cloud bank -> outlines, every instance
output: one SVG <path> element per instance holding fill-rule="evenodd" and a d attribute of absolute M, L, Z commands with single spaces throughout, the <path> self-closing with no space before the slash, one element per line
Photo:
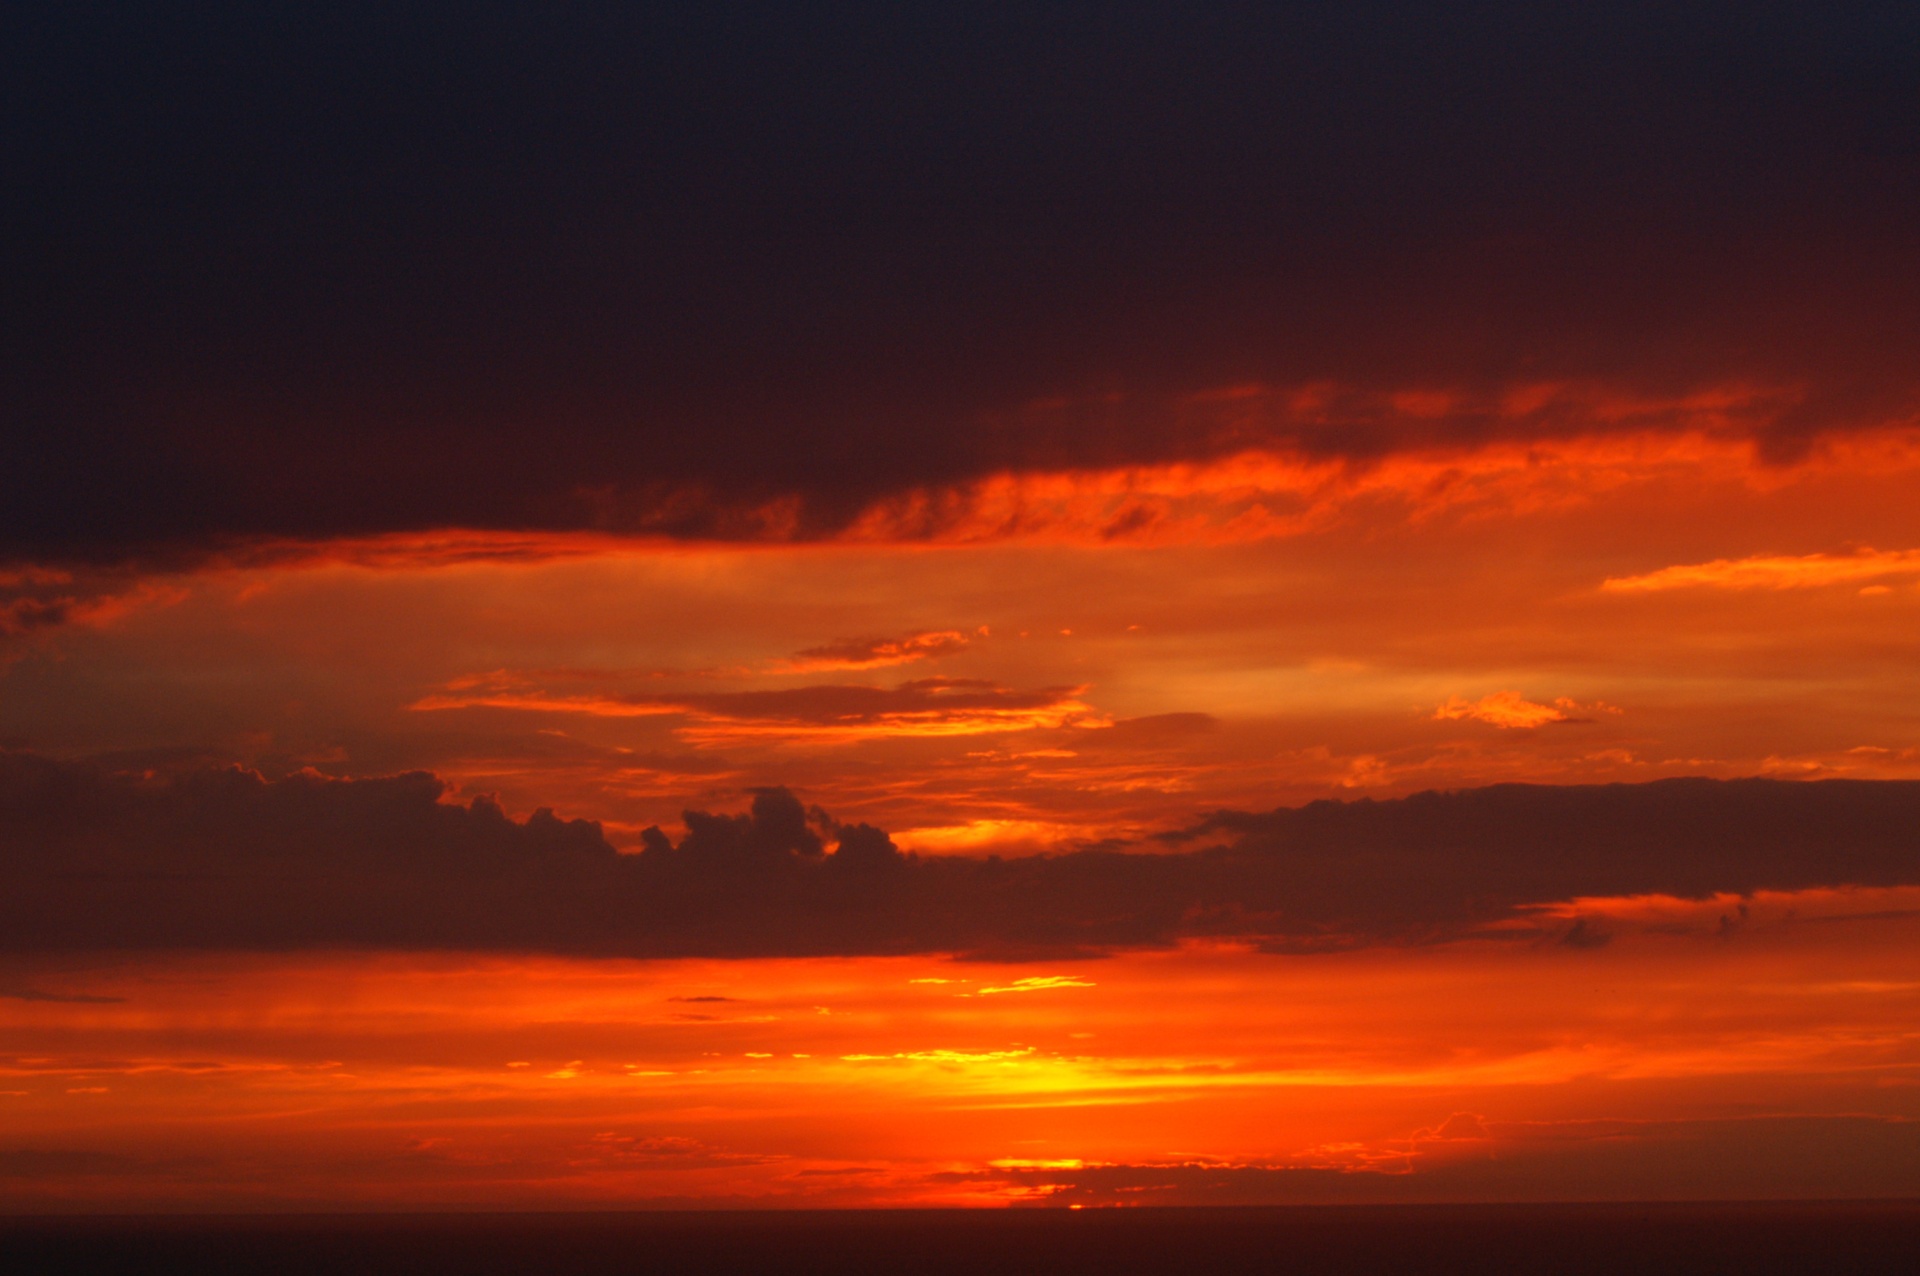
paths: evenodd
<path fill-rule="evenodd" d="M 759 790 L 744 814 L 689 811 L 679 840 L 650 828 L 639 854 L 618 854 L 594 824 L 541 811 L 515 822 L 485 797 L 456 806 L 431 774 L 340 781 L 303 773 L 273 782 L 234 768 L 158 780 L 19 753 L 0 754 L 0 945 L 14 951 L 138 948 L 281 949 L 334 945 L 648 956 L 948 953 L 1006 958 L 1091 953 L 1205 937 L 1242 939 L 1278 952 L 1432 942 L 1503 932 L 1590 948 L 1605 942 L 1607 919 L 1547 906 L 1585 897 L 1713 895 L 1920 883 L 1920 783 L 1685 779 L 1598 787 L 1504 786 L 1386 801 L 1326 802 L 1262 813 L 1221 812 L 1150 847 L 1102 848 L 1017 859 L 905 856 L 879 828 L 843 825 L 782 789 Z"/>
<path fill-rule="evenodd" d="M 181 9 L 138 19 L 67 5 L 10 27 L 0 55 L 8 96 L 2 431 L 0 558 L 106 561 L 270 538 L 319 539 L 445 528 L 570 529 L 738 537 L 831 535 L 881 500 L 952 491 L 999 474 L 1101 471 L 1268 449 L 1365 465 L 1399 450 L 1710 424 L 1790 458 L 1823 433 L 1911 419 L 1920 403 L 1910 334 L 1920 330 L 1920 120 L 1912 106 L 1920 21 L 1904 6 L 1765 6 L 1731 24 L 1722 6 L 1124 6 L 1104 11 L 843 6 L 834 18 L 675 3 L 464 15 L 344 3 L 209 19 Z"/>

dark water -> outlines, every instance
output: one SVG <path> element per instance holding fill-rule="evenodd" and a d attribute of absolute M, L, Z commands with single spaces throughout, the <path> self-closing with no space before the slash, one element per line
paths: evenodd
<path fill-rule="evenodd" d="M 0 1267 L 9 1273 L 182 1272 L 358 1273 L 633 1272 L 925 1273 L 1344 1272 L 1716 1272 L 1737 1273 L 1920 1272 L 1920 1202 L 1903 1203 L 1241 1208 L 1067 1211 L 880 1211 L 757 1213 L 495 1214 L 0 1218 Z"/>

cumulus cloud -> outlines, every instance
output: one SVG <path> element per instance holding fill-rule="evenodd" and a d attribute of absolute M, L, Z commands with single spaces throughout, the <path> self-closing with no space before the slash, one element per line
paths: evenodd
<path fill-rule="evenodd" d="M 430 774 L 341 781 L 303 773 L 273 782 L 239 769 L 191 771 L 165 780 L 11 752 L 0 755 L 0 945 L 15 951 L 155 947 L 275 949 L 320 945 L 532 950 L 645 956 L 938 953 L 1040 959 L 1208 937 L 1241 938 L 1277 952 L 1435 941 L 1499 931 L 1591 947 L 1601 933 L 1555 902 L 1654 895 L 1693 899 L 1849 885 L 1890 886 L 1920 882 L 1920 783 L 1684 780 L 1585 788 L 1506 786 L 1385 801 L 1325 802 L 1263 813 L 1219 812 L 1148 847 L 986 860 L 903 854 L 881 828 L 842 824 L 783 789 L 758 790 L 744 813 L 686 812 L 681 836 L 649 828 L 637 854 L 618 854 L 594 824 L 539 811 L 518 822 L 486 798 L 455 806 Z"/>

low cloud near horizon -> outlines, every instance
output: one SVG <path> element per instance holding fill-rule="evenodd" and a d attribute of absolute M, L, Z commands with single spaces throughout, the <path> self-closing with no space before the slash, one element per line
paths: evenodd
<path fill-rule="evenodd" d="M 1156 841 L 1018 858 L 903 855 L 880 828 L 842 824 L 781 788 L 757 789 L 745 814 L 688 811 L 680 838 L 649 828 L 640 854 L 617 853 L 596 824 L 539 811 L 518 822 L 487 797 L 452 805 L 443 782 L 426 773 L 340 781 L 305 772 L 274 781 L 237 768 L 197 770 L 163 780 L 16 752 L 0 754 L 0 942 L 12 951 L 163 948 L 279 950 L 329 946 L 527 951 L 643 957 L 940 953 L 1010 959 L 1099 954 L 1201 938 L 1233 939 L 1279 953 L 1411 944 L 1504 934 L 1585 949 L 1606 943 L 1608 923 L 1568 902 L 1652 895 L 1699 901 L 1764 892 L 1920 884 L 1920 782 L 1683 779 L 1588 787 L 1514 785 L 1252 812 L 1222 811 Z"/>

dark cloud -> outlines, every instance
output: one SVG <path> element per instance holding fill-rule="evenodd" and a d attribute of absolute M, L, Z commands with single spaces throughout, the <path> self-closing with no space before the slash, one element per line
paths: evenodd
<path fill-rule="evenodd" d="M 1758 1200 L 1895 1197 L 1920 1187 L 1920 1124 L 1900 1118 L 1840 1115 L 1666 1121 L 1492 1122 L 1469 1142 L 1402 1141 L 1373 1149 L 1377 1162 L 1349 1165 L 1212 1163 L 1106 1164 L 1060 1167 L 1014 1165 L 942 1175 L 941 1180 L 1012 1185 L 1034 1193 L 1033 1203 L 1055 1207 L 1130 1205 L 1229 1206 L 1465 1200 L 1550 1201 L 1571 1199 Z M 1525 1231 L 1529 1219 L 1505 1219 L 1508 1231 Z"/>
<path fill-rule="evenodd" d="M 4 998 L 29 1002 L 38 1002 L 62 1004 L 122 1004 L 126 999 L 121 997 L 78 993 L 59 993 L 30 988 L 20 988 L 10 989 L 0 988 L 0 998 Z"/>
<path fill-rule="evenodd" d="M 16 637 L 110 613 L 117 603 L 116 592 L 123 593 L 134 585 L 124 572 L 93 572 L 79 580 L 69 571 L 28 566 L 17 570 L 0 570 L 0 638 Z"/>
<path fill-rule="evenodd" d="M 1596 429 L 1595 415 L 1555 404 L 1514 417 L 1495 409 L 1509 382 L 1570 381 L 1655 397 L 1723 383 L 1784 388 L 1734 422 L 1786 458 L 1818 432 L 1912 413 L 1920 313 L 1920 15 L 1906 5 L 1417 5 L 1377 2 L 1287 5 L 820 6 L 331 4 L 320 8 L 14 6 L 2 21 L 0 355 L 0 556 L 105 560 L 255 537 L 311 537 L 436 527 L 636 529 L 735 536 L 832 532 L 874 496 L 1016 468 L 1116 464 L 1268 443 L 1363 458 L 1404 444 Z M 1409 417 L 1390 392 L 1434 385 L 1464 391 L 1446 412 Z M 1222 405 L 1210 389 L 1342 386 L 1304 409 L 1285 393 Z"/>
<path fill-rule="evenodd" d="M 1200 849 L 1161 853 L 1104 849 L 1009 860 L 903 856 L 880 828 L 843 825 L 782 789 L 757 790 L 745 814 L 687 813 L 680 839 L 649 828 L 636 855 L 617 854 L 594 824 L 541 812 L 516 822 L 485 798 L 453 806 L 430 774 L 338 781 L 303 772 L 275 782 L 235 769 L 154 778 L 9 752 L 0 762 L 0 944 L 15 951 L 156 947 L 276 949 L 328 945 L 535 950 L 644 956 L 940 952 L 1013 959 L 1167 944 L 1189 936 L 1237 937 L 1280 951 L 1444 941 L 1494 926 L 1583 949 L 1601 941 L 1590 925 L 1530 917 L 1529 906 L 1581 897 L 1661 893 L 1696 898 L 1727 892 L 1920 883 L 1920 783 L 1671 780 L 1583 789 L 1516 786 L 1215 816 L 1178 836 Z"/>
<path fill-rule="evenodd" d="M 1569 947 L 1579 949 L 1591 949 L 1603 947 L 1611 942 L 1612 936 L 1598 929 L 1589 918 L 1577 917 L 1558 942 Z"/>
<path fill-rule="evenodd" d="M 846 640 L 798 652 L 785 663 L 800 668 L 857 668 L 890 665 L 951 655 L 966 649 L 970 644 L 967 635 L 954 631 L 929 631 L 898 638 L 877 638 Z"/>
<path fill-rule="evenodd" d="M 51 628 L 65 624 L 71 617 L 74 605 L 74 599 L 65 597 L 52 599 L 18 598 L 9 600 L 0 605 L 0 636 L 15 635 L 42 628 Z"/>
<path fill-rule="evenodd" d="M 715 721 L 783 725 L 799 728 L 853 728 L 944 721 L 1028 725 L 1036 715 L 1069 713 L 1084 709 L 1073 699 L 1085 688 L 1054 686 L 1020 691 L 983 679 L 935 677 L 907 681 L 891 687 L 825 684 L 771 690 L 678 694 L 615 693 L 583 699 L 528 688 L 520 678 L 466 680 L 452 691 L 427 697 L 413 707 L 423 710 L 486 707 L 589 713 L 684 713 Z"/>
<path fill-rule="evenodd" d="M 1047 687 L 1018 692 L 987 680 L 958 678 L 928 678 L 908 681 L 889 688 L 848 685 L 822 685 L 777 690 L 731 692 L 648 699 L 725 718 L 819 724 L 863 724 L 894 718 L 928 715 L 1013 714 L 1055 708 L 1070 700 L 1081 689 L 1070 687 Z"/>

